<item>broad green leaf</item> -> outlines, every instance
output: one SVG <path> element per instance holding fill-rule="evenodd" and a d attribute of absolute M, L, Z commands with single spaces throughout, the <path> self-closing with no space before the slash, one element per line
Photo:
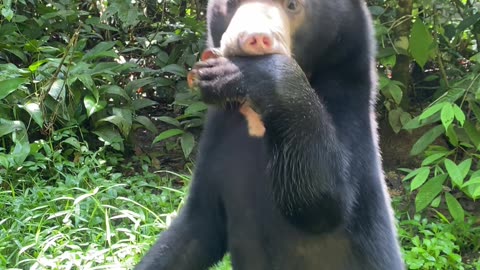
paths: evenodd
<path fill-rule="evenodd" d="M 56 79 L 51 86 L 49 91 L 49 95 L 59 102 L 63 102 L 65 99 L 66 95 L 65 88 L 65 84 L 64 80 L 60 79 Z"/>
<path fill-rule="evenodd" d="M 131 109 L 127 108 L 122 108 L 114 107 L 112 110 L 113 114 L 118 116 L 122 118 L 123 119 L 122 123 L 123 125 L 119 127 L 124 135 L 126 137 L 127 137 L 132 127 L 133 118 L 132 114 L 133 112 Z"/>
<path fill-rule="evenodd" d="M 429 165 L 445 156 L 446 155 L 449 153 L 447 152 L 443 153 L 437 153 L 430 155 L 423 160 L 421 165 L 424 166 L 425 166 Z"/>
<path fill-rule="evenodd" d="M 406 123 L 404 124 L 403 129 L 407 130 L 411 130 L 416 129 L 420 127 L 429 126 L 427 125 L 433 124 L 439 121 L 440 121 L 440 114 L 434 114 L 434 115 L 426 119 L 422 120 L 420 120 L 418 116 L 416 117 L 415 117 Z"/>
<path fill-rule="evenodd" d="M 146 85 L 154 85 L 155 79 L 151 77 L 146 77 L 148 78 L 144 78 L 131 81 L 126 85 L 125 90 L 127 94 L 128 95 L 133 96 L 136 91 Z"/>
<path fill-rule="evenodd" d="M 4 7 L 3 5 L 1 6 L 0 7 L 2 7 L 1 9 L 1 13 L 3 17 L 4 17 L 9 21 L 11 21 L 14 16 L 14 12 L 13 11 L 10 7 L 10 6 L 5 5 Z"/>
<path fill-rule="evenodd" d="M 453 122 L 454 118 L 455 114 L 454 116 L 453 106 L 451 104 L 447 103 L 445 103 L 441 111 L 441 121 L 446 131 Z"/>
<path fill-rule="evenodd" d="M 209 107 L 204 103 L 199 101 L 200 102 L 195 102 L 188 106 L 185 110 L 185 114 L 187 114 L 189 115 L 204 111 Z"/>
<path fill-rule="evenodd" d="M 469 104 L 469 108 L 473 111 L 474 114 L 477 119 L 480 119 L 480 107 L 475 103 L 477 102 L 472 100 L 467 104 Z"/>
<path fill-rule="evenodd" d="M 452 104 L 464 96 L 466 91 L 466 88 L 462 86 L 463 87 L 454 87 L 450 88 L 447 92 L 438 99 L 440 103 L 441 102 L 447 102 Z"/>
<path fill-rule="evenodd" d="M 424 125 L 420 120 L 419 117 L 415 117 L 413 118 L 405 124 L 404 123 L 403 129 L 407 130 L 411 130 L 416 129 Z"/>
<path fill-rule="evenodd" d="M 454 196 L 449 193 L 445 193 L 445 197 L 446 201 L 450 214 L 451 214 L 455 221 L 459 222 L 463 222 L 464 220 L 464 211 L 462 207 L 458 201 Z"/>
<path fill-rule="evenodd" d="M 4 98 L 18 89 L 18 87 L 28 81 L 27 79 L 23 78 L 12 78 L 14 79 L 9 79 L 1 81 L 0 82 L 0 100 Z"/>
<path fill-rule="evenodd" d="M 39 67 L 40 67 L 44 64 L 48 62 L 48 60 L 47 60 L 43 59 L 45 60 L 40 60 L 33 63 L 28 67 L 29 71 L 31 71 L 33 73 L 37 71 Z"/>
<path fill-rule="evenodd" d="M 402 126 L 400 119 L 401 116 L 403 112 L 403 110 L 399 109 L 393 109 L 388 112 L 388 117 L 390 125 L 395 133 L 397 133 L 401 130 Z"/>
<path fill-rule="evenodd" d="M 166 66 L 161 69 L 164 72 L 166 72 L 174 74 L 182 77 L 186 77 L 187 73 L 186 69 L 183 67 L 179 65 L 175 64 L 171 64 Z"/>
<path fill-rule="evenodd" d="M 99 120 L 97 121 L 101 122 L 108 122 L 113 124 L 121 131 L 123 135 L 125 135 L 124 131 L 125 127 L 127 124 L 123 118 L 121 116 L 117 115 L 113 115 L 106 117 Z"/>
<path fill-rule="evenodd" d="M 65 143 L 70 145 L 74 147 L 75 149 L 80 150 L 81 146 L 80 142 L 75 138 L 73 137 L 69 137 L 71 138 L 68 138 L 62 141 L 62 143 Z"/>
<path fill-rule="evenodd" d="M 107 126 L 102 126 L 94 130 L 93 133 L 99 136 L 100 140 L 104 141 L 106 145 L 111 145 L 115 150 L 122 151 L 124 150 L 123 138 L 122 137 L 118 130 L 113 127 L 115 126 L 109 125 Z"/>
<path fill-rule="evenodd" d="M 170 117 L 166 116 L 162 116 L 157 118 L 156 119 L 161 121 L 172 125 L 176 127 L 180 127 L 181 125 L 181 124 L 177 119 Z"/>
<path fill-rule="evenodd" d="M 446 133 L 445 133 L 448 139 L 449 143 L 456 147 L 459 145 L 459 142 L 457 134 L 453 125 L 451 125 L 447 128 Z"/>
<path fill-rule="evenodd" d="M 369 6 L 368 8 L 370 11 L 372 15 L 377 16 L 378 16 L 385 12 L 385 9 L 383 7 L 379 6 Z"/>
<path fill-rule="evenodd" d="M 145 98 L 140 98 L 132 101 L 132 105 L 135 111 L 139 110 L 146 107 L 152 106 L 158 104 L 158 102 Z"/>
<path fill-rule="evenodd" d="M 23 109 L 29 113 L 32 118 L 37 124 L 39 127 L 43 127 L 43 122 L 44 120 L 43 113 L 38 103 L 29 102 L 23 105 L 19 105 L 19 107 Z"/>
<path fill-rule="evenodd" d="M 457 30 L 458 33 L 462 32 L 473 25 L 477 23 L 480 19 L 480 13 L 476 13 L 472 15 L 463 19 L 458 25 L 456 30 Z"/>
<path fill-rule="evenodd" d="M 419 119 L 422 120 L 427 118 L 431 116 L 442 109 L 442 107 L 447 103 L 443 102 L 442 103 L 438 103 L 428 108 L 421 114 L 420 113 Z"/>
<path fill-rule="evenodd" d="M 476 199 L 480 198 L 480 187 L 479 187 L 473 192 L 472 196 L 475 200 Z"/>
<path fill-rule="evenodd" d="M 135 121 L 139 123 L 145 127 L 148 130 L 153 133 L 158 133 L 158 131 L 156 127 L 153 123 L 148 117 L 144 116 L 137 116 L 135 119 Z"/>
<path fill-rule="evenodd" d="M 453 109 L 455 117 L 460 124 L 462 126 L 463 126 L 466 118 L 464 113 L 458 105 L 454 104 L 453 105 Z"/>
<path fill-rule="evenodd" d="M 403 53 L 403 52 L 407 52 L 408 49 L 410 45 L 410 42 L 406 36 L 402 36 L 395 40 L 394 44 L 395 48 Z"/>
<path fill-rule="evenodd" d="M 397 60 L 397 56 L 396 54 L 392 54 L 387 56 L 381 57 L 377 55 L 378 58 L 376 59 L 379 59 L 381 64 L 384 66 L 389 67 L 394 67 L 396 64 Z"/>
<path fill-rule="evenodd" d="M 155 78 L 154 83 L 155 86 L 158 87 L 170 86 L 174 84 L 176 82 L 172 79 L 170 79 L 159 77 L 161 78 Z"/>
<path fill-rule="evenodd" d="M 1 118 L 0 119 L 0 137 L 4 136 L 13 132 L 16 130 L 20 130 L 24 128 L 25 127 L 23 123 L 20 121 L 13 121 Z"/>
<path fill-rule="evenodd" d="M 130 96 L 128 96 L 127 92 L 122 88 L 116 85 L 111 85 L 101 90 L 105 91 L 103 92 L 106 94 L 119 96 L 126 100 L 126 101 L 130 101 L 131 100 Z"/>
<path fill-rule="evenodd" d="M 190 132 L 186 132 L 181 136 L 180 141 L 181 145 L 185 158 L 187 158 L 191 153 L 195 144 L 194 136 Z"/>
<path fill-rule="evenodd" d="M 386 98 L 391 99 L 396 103 L 394 104 L 400 104 L 403 94 L 402 90 L 397 82 L 389 79 L 388 78 L 384 78 L 381 82 L 381 83 L 385 83 L 387 84 L 380 88 L 381 93 L 386 97 Z"/>
<path fill-rule="evenodd" d="M 447 174 L 442 174 L 428 180 L 419 190 L 418 194 L 416 195 L 415 202 L 416 212 L 419 212 L 426 208 L 440 193 L 443 189 L 443 184 L 447 177 Z"/>
<path fill-rule="evenodd" d="M 410 51 L 412 56 L 419 65 L 423 68 L 426 63 L 434 53 L 434 49 L 435 49 L 432 35 L 431 35 L 429 30 L 423 23 L 420 18 L 417 18 L 411 29 L 410 42 L 409 41 L 410 47 Z"/>
<path fill-rule="evenodd" d="M 17 166 L 21 166 L 28 156 L 30 152 L 30 144 L 29 142 L 26 128 L 23 122 L 19 121 L 13 121 L 5 119 L 0 118 L 0 137 L 11 134 L 11 139 L 14 145 L 7 158 L 9 164 L 14 164 Z"/>
<path fill-rule="evenodd" d="M 441 196 L 438 196 L 431 202 L 431 206 L 435 208 L 439 206 L 441 202 Z"/>
<path fill-rule="evenodd" d="M 14 48 L 7 49 L 5 48 L 4 50 L 11 53 L 16 56 L 24 63 L 29 61 L 24 51 Z"/>
<path fill-rule="evenodd" d="M 405 181 L 412 178 L 418 174 L 422 169 L 423 167 L 416 169 L 408 173 L 402 180 L 403 181 Z"/>
<path fill-rule="evenodd" d="M 446 169 L 452 181 L 452 183 L 459 187 L 461 187 L 464 179 L 462 173 L 458 167 L 454 162 L 449 159 L 445 159 L 444 162 Z"/>
<path fill-rule="evenodd" d="M 459 169 L 462 175 L 462 179 L 465 179 L 466 177 L 470 171 L 472 163 L 472 159 L 470 158 L 467 159 L 461 162 L 458 166 Z"/>
<path fill-rule="evenodd" d="M 402 90 L 398 85 L 391 83 L 388 88 L 391 95 L 396 104 L 400 104 L 402 100 L 403 95 L 403 91 Z"/>
<path fill-rule="evenodd" d="M 480 53 L 478 53 L 476 54 L 471 57 L 470 58 L 469 60 L 473 62 L 480 63 Z"/>
<path fill-rule="evenodd" d="M 93 60 L 100 57 L 113 58 L 119 57 L 118 56 L 112 49 L 116 43 L 115 41 L 108 41 L 106 42 L 101 42 L 98 44 L 84 55 L 83 58 L 84 61 Z"/>
<path fill-rule="evenodd" d="M 412 118 L 410 114 L 406 112 L 402 112 L 402 114 L 400 116 L 400 122 L 402 126 L 406 125 L 408 123 L 412 120 Z"/>
<path fill-rule="evenodd" d="M 185 133 L 183 130 L 177 129 L 169 129 L 171 130 L 167 130 L 161 133 L 157 136 L 155 138 L 152 143 L 153 144 L 154 144 L 161 141 L 166 139 L 172 137 Z"/>
<path fill-rule="evenodd" d="M 127 26 L 134 26 L 139 22 L 138 18 L 140 13 L 138 11 L 134 5 L 133 7 L 128 9 L 126 19 L 123 19 L 123 16 L 122 18 L 122 22 L 123 20 L 126 25 Z"/>
<path fill-rule="evenodd" d="M 29 75 L 30 73 L 31 72 L 27 71 L 24 69 L 19 68 L 15 65 L 11 63 L 7 63 L 9 64 L 0 64 L 0 69 L 2 72 L 0 75 L 1 80 L 16 78 L 20 75 Z"/>
<path fill-rule="evenodd" d="M 435 141 L 435 139 L 445 132 L 445 129 L 441 126 L 439 125 L 434 127 L 428 131 L 420 138 L 418 140 L 414 145 L 411 150 L 410 154 L 415 156 L 421 153 L 431 144 Z"/>
<path fill-rule="evenodd" d="M 464 129 L 468 136 L 468 137 L 477 150 L 480 150 L 480 133 L 469 120 L 466 120 L 464 124 Z"/>
<path fill-rule="evenodd" d="M 96 98 L 98 99 L 98 91 L 93 91 L 92 90 L 95 89 L 95 85 L 93 80 L 90 74 L 78 74 L 77 77 L 87 89 L 91 90 L 95 97 Z M 96 96 L 95 94 L 96 92 Z"/>
<path fill-rule="evenodd" d="M 112 109 L 114 115 L 103 118 L 98 121 L 109 122 L 113 124 L 118 127 L 124 137 L 127 137 L 131 129 L 132 125 L 132 111 L 128 109 L 122 108 L 113 108 L 113 111 Z"/>
<path fill-rule="evenodd" d="M 93 96 L 89 95 L 88 95 L 84 97 L 84 105 L 87 111 L 87 115 L 90 117 L 91 116 L 95 113 L 102 110 L 106 107 L 107 104 L 106 101 L 96 101 L 96 100 Z"/>
<path fill-rule="evenodd" d="M 427 179 L 430 173 L 430 168 L 428 167 L 422 167 L 419 172 L 412 181 L 411 184 L 411 191 L 413 191 L 423 185 Z"/>
<path fill-rule="evenodd" d="M 480 184 L 480 177 L 476 177 L 474 178 L 472 177 L 471 179 L 465 182 L 462 186 L 462 188 L 472 185 Z"/>
<path fill-rule="evenodd" d="M 387 85 L 391 83 L 391 79 L 390 79 L 383 74 L 379 74 L 379 83 L 378 88 L 381 89 L 385 88 Z"/>

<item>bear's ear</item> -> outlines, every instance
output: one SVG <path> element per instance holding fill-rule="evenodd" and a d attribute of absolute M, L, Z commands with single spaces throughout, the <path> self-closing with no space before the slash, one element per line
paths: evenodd
<path fill-rule="evenodd" d="M 236 8 L 230 8 L 230 1 L 226 0 L 212 0 L 208 2 L 207 11 L 207 48 L 216 48 L 220 47 L 220 41 L 223 34 L 226 30 Z"/>

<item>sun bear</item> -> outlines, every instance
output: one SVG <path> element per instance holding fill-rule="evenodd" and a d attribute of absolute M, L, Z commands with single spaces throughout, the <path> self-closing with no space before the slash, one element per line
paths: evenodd
<path fill-rule="evenodd" d="M 209 109 L 187 202 L 169 229 L 164 232 L 135 269 L 167 270 L 207 269 L 229 252 L 234 270 L 404 270 L 395 230 L 392 211 L 381 167 L 374 110 L 376 95 L 375 47 L 370 16 L 363 0 L 210 0 L 207 7 L 208 48 L 221 50 L 219 57 L 207 57 L 195 65 L 192 71 L 195 83 Z M 247 119 L 240 109 L 246 104 L 258 116 L 265 129 L 263 136 L 250 136 Z"/>

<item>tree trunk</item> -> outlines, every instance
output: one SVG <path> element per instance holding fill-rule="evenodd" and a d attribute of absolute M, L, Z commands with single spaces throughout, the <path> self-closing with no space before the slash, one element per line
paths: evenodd
<path fill-rule="evenodd" d="M 410 71 L 410 66 L 411 60 L 409 56 L 405 54 L 397 55 L 397 60 L 395 65 L 392 71 L 392 78 L 400 82 L 404 85 L 403 93 L 403 97 L 402 101 L 400 105 L 404 111 L 409 111 L 410 102 L 409 102 L 411 90 L 410 84 L 411 80 Z M 412 23 L 411 17 L 412 13 L 413 4 L 413 0 L 399 0 L 398 3 L 399 7 L 397 10 L 397 20 L 402 21 L 399 25 L 394 28 L 394 35 L 397 40 L 404 39 L 409 39 Z"/>

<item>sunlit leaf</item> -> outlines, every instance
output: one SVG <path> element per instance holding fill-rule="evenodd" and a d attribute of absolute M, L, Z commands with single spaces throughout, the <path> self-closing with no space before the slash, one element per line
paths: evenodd
<path fill-rule="evenodd" d="M 43 127 L 44 116 L 39 104 L 37 104 L 39 103 L 29 102 L 23 105 L 19 105 L 19 107 L 23 109 L 29 113 L 32 118 L 39 127 Z"/>
<path fill-rule="evenodd" d="M 419 17 L 418 17 L 412 27 L 411 32 L 409 45 L 410 52 L 412 56 L 419 65 L 423 68 L 426 63 L 431 57 L 435 53 L 435 48 L 432 35 L 427 27 L 426 27 Z"/>
<path fill-rule="evenodd" d="M 444 162 L 446 169 L 452 181 L 456 186 L 461 187 L 463 183 L 463 177 L 462 173 L 458 167 L 454 162 L 449 159 L 445 159 Z"/>
<path fill-rule="evenodd" d="M 87 115 L 90 116 L 99 111 L 103 110 L 106 106 L 107 105 L 106 101 L 96 101 L 96 100 L 93 96 L 89 95 L 88 95 L 84 97 L 84 105 L 87 111 Z"/>
<path fill-rule="evenodd" d="M 443 189 L 443 184 L 447 177 L 446 173 L 435 177 L 429 180 L 420 188 L 418 193 L 415 199 L 415 204 L 416 212 L 419 212 L 426 208 L 440 193 Z"/>
<path fill-rule="evenodd" d="M 428 167 L 422 167 L 419 172 L 412 181 L 411 184 L 411 191 L 412 191 L 418 188 L 424 184 L 428 177 L 430 173 L 430 168 Z"/>
<path fill-rule="evenodd" d="M 447 103 L 445 103 L 441 111 L 441 120 L 445 130 L 448 130 L 449 126 L 453 123 L 454 118 L 454 114 L 453 107 L 451 104 Z"/>

